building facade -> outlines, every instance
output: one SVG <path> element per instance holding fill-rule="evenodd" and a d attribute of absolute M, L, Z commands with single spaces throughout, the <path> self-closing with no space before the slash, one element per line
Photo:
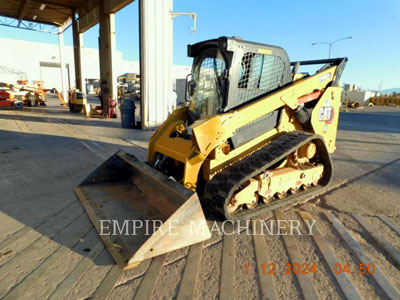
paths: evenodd
<path fill-rule="evenodd" d="M 346 98 L 349 103 L 358 102 L 360 102 L 360 104 L 368 104 L 371 97 L 374 97 L 378 94 L 375 92 L 362 90 L 362 89 L 354 84 L 344 84 L 342 94 L 341 101 L 343 104 L 346 103 Z"/>
<path fill-rule="evenodd" d="M 29 81 L 34 80 L 43 80 L 45 89 L 51 89 L 55 88 L 61 90 L 61 80 L 60 59 L 59 46 L 55 44 L 42 43 L 19 40 L 0 38 L 0 43 L 8 47 L 0 47 L 0 82 L 14 83 L 18 80 L 24 79 Z M 100 78 L 99 55 L 98 49 L 84 48 L 82 56 L 82 75 L 85 82 L 97 80 Z M 114 59 L 114 67 L 116 71 L 117 77 L 126 73 L 140 73 L 139 62 L 135 61 L 128 61 L 123 59 L 123 53 L 117 50 Z M 72 46 L 63 46 L 63 53 L 65 74 L 67 86 L 75 87 L 74 55 Z M 174 65 L 172 69 L 172 78 L 171 87 L 176 86 L 176 79 L 184 79 L 191 70 L 191 66 L 182 66 Z"/>

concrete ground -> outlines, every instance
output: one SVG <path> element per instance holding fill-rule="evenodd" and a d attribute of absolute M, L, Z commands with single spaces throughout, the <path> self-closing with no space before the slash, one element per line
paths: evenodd
<path fill-rule="evenodd" d="M 275 215 L 276 219 L 299 220 L 303 234 L 306 230 L 304 221 L 308 218 L 316 220 L 314 235 L 289 236 L 263 235 L 213 235 L 211 240 L 161 256 L 141 264 L 137 269 L 120 273 L 76 197 L 73 190 L 88 174 L 120 148 L 145 161 L 147 142 L 153 133 L 120 128 L 119 120 L 84 119 L 81 115 L 71 114 L 51 96 L 47 107 L 27 108 L 20 110 L 0 110 L 0 299 L 103 299 L 107 297 L 111 299 L 218 299 L 305 299 L 318 297 L 322 299 L 400 299 L 400 172 L 400 109 L 392 107 L 368 107 L 341 114 L 336 151 L 333 156 L 335 170 L 333 182 L 328 191 L 306 203 Z M 299 263 L 302 269 L 301 273 L 294 272 L 294 263 Z M 348 271 L 337 274 L 339 264 L 344 268 L 348 264 Z M 364 263 L 372 274 L 361 274 L 363 270 Z M 309 270 L 314 263 L 316 267 L 315 274 Z"/>

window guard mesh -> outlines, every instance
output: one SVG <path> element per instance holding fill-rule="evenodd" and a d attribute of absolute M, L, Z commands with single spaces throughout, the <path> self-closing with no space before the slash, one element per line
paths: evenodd
<path fill-rule="evenodd" d="M 242 59 L 240 71 L 240 76 L 238 84 L 238 100 L 243 103 L 267 92 L 277 88 L 280 86 L 283 75 L 284 67 L 284 63 L 281 58 L 277 56 L 260 54 L 261 53 L 246 52 Z"/>

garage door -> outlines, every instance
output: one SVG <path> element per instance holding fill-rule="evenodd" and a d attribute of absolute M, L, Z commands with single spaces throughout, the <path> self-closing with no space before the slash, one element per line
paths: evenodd
<path fill-rule="evenodd" d="M 44 83 L 44 87 L 47 89 L 51 89 L 55 88 L 60 91 L 61 91 L 62 87 L 61 78 L 61 73 L 60 68 L 45 67 L 41 67 L 41 79 Z"/>
<path fill-rule="evenodd" d="M 44 83 L 44 88 L 48 89 L 52 89 L 55 88 L 59 91 L 63 90 L 62 89 L 61 74 L 60 65 L 59 63 L 41 62 L 40 61 L 41 79 Z M 67 84 L 66 87 L 68 90 L 68 75 L 69 77 L 68 70 L 68 63 L 67 65 L 64 69 L 65 83 Z"/>

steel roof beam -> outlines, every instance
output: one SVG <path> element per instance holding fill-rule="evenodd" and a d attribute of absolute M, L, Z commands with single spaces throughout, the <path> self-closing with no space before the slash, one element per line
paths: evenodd
<path fill-rule="evenodd" d="M 42 3 L 48 5 L 56 6 L 60 8 L 70 9 L 72 10 L 78 8 L 71 5 L 69 5 L 62 3 L 64 4 L 61 4 L 57 2 L 45 0 L 36 0 L 33 2 L 37 3 L 42 4 Z"/>
<path fill-rule="evenodd" d="M 18 19 L 21 20 L 23 19 L 29 7 L 31 0 L 25 0 L 23 1 L 22 1 L 19 11 L 18 15 Z"/>
<path fill-rule="evenodd" d="M 99 23 L 100 15 L 101 14 L 99 1 L 94 1 L 92 2 L 84 2 L 80 5 L 79 10 L 79 32 L 82 33 L 95 25 Z M 136 0 L 107 0 L 104 4 L 104 13 L 108 14 L 115 13 Z"/>

